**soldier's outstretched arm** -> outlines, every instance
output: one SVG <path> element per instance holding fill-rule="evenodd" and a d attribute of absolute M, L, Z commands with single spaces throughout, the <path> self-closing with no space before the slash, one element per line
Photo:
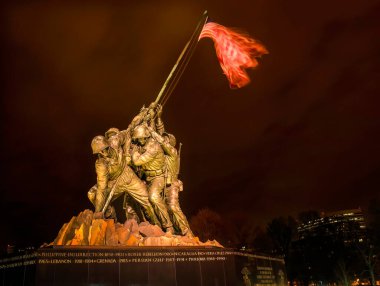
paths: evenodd
<path fill-rule="evenodd" d="M 131 130 L 130 125 L 127 129 L 120 132 L 122 135 L 124 142 L 123 146 L 122 144 L 123 152 L 123 156 L 125 156 L 127 164 L 130 165 L 131 161 L 131 140 L 132 142 L 131 134 Z"/>
<path fill-rule="evenodd" d="M 136 150 L 133 151 L 132 156 L 132 162 L 133 162 L 135 166 L 140 166 L 153 160 L 159 151 L 160 146 L 157 142 L 153 143 L 153 142 L 147 145 L 146 147 L 146 151 L 144 153 L 140 153 Z"/>
<path fill-rule="evenodd" d="M 163 109 L 161 105 L 159 105 L 158 104 L 156 113 L 157 117 L 156 128 L 157 132 L 162 136 L 165 130 L 164 125 L 164 123 L 161 117 Z"/>
<path fill-rule="evenodd" d="M 150 128 L 148 128 L 151 133 L 152 137 L 159 143 L 166 154 L 173 157 L 177 155 L 178 153 L 175 147 L 172 146 L 169 142 L 165 141 L 164 137 Z"/>
<path fill-rule="evenodd" d="M 145 108 L 144 106 L 140 111 L 139 114 L 135 116 L 129 126 L 129 127 L 131 131 L 138 125 L 142 124 L 143 122 L 147 122 L 154 118 L 155 114 L 155 109 L 157 105 L 155 102 L 152 102 L 149 107 Z"/>

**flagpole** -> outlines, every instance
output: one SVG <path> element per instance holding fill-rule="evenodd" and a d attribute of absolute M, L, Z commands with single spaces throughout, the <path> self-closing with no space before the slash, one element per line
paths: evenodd
<path fill-rule="evenodd" d="M 154 103 L 156 104 L 161 103 L 165 104 L 178 82 L 195 50 L 199 37 L 204 25 L 207 21 L 208 17 L 206 9 L 203 14 L 200 21 L 199 21 L 197 26 L 190 39 L 185 46 L 168 76 L 157 97 Z"/>

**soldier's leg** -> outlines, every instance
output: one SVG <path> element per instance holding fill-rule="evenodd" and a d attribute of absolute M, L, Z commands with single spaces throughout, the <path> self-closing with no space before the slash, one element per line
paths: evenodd
<path fill-rule="evenodd" d="M 116 211 L 113 205 L 109 205 L 106 210 L 104 214 L 104 218 L 107 219 L 114 219 L 115 222 L 117 222 L 117 218 Z"/>
<path fill-rule="evenodd" d="M 148 190 L 149 194 L 149 200 L 153 206 L 154 209 L 158 217 L 161 222 L 162 226 L 165 230 L 170 231 L 172 230 L 173 225 L 170 219 L 167 209 L 167 207 L 162 198 L 163 188 L 164 190 L 165 178 L 162 176 L 158 176 L 160 177 L 156 177 L 152 180 L 150 182 Z"/>
<path fill-rule="evenodd" d="M 147 187 L 146 186 L 137 176 L 133 176 L 132 178 L 128 183 L 124 185 L 126 191 L 144 211 L 149 221 L 153 224 L 157 225 L 161 227 L 161 225 L 159 221 L 149 200 Z"/>
<path fill-rule="evenodd" d="M 183 213 L 180 207 L 179 202 L 179 187 L 175 183 L 165 190 L 165 198 L 169 213 L 176 228 L 180 231 L 181 235 L 186 235 L 193 236 L 193 235 L 186 217 Z"/>
<path fill-rule="evenodd" d="M 122 189 L 118 186 L 120 185 L 116 185 L 114 191 L 113 195 L 109 204 L 107 207 L 107 208 L 104 213 L 104 218 L 109 219 L 114 219 L 115 222 L 117 222 L 117 217 L 115 207 L 112 205 L 113 201 L 114 201 L 124 193 Z M 104 204 L 108 198 L 108 197 L 110 194 L 108 191 L 104 196 L 103 204 L 100 211 L 102 211 Z M 111 190 L 116 182 L 114 181 L 110 181 L 109 184 L 108 189 Z"/>
<path fill-rule="evenodd" d="M 124 196 L 123 209 L 125 210 L 126 218 L 127 220 L 131 219 L 135 219 L 139 224 L 140 220 L 140 219 L 135 210 L 136 207 L 138 207 L 133 200 L 133 198 L 127 193 L 125 193 Z"/>
<path fill-rule="evenodd" d="M 95 185 L 88 191 L 87 196 L 88 194 L 88 198 L 90 201 L 94 206 L 95 208 L 95 200 L 97 189 L 97 185 Z"/>
<path fill-rule="evenodd" d="M 104 192 L 100 191 L 97 187 L 95 195 L 95 205 L 94 203 L 95 208 L 95 212 L 101 212 L 103 207 L 106 200 L 106 196 L 105 196 Z"/>
<path fill-rule="evenodd" d="M 97 202 L 96 198 L 98 190 L 97 189 L 97 185 L 94 185 L 88 192 L 88 194 L 87 194 L 90 201 L 94 206 L 96 210 L 96 207 Z M 113 218 L 116 222 L 116 219 L 117 221 L 115 208 L 111 205 L 109 205 L 104 215 L 105 218 Z M 104 201 L 104 195 L 102 195 L 101 201 Z"/>

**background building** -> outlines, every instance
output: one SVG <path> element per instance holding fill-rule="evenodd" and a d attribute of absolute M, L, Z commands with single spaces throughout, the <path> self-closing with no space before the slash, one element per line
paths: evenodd
<path fill-rule="evenodd" d="M 300 224 L 297 229 L 298 233 L 298 240 L 303 240 L 309 238 L 318 236 L 327 237 L 332 237 L 340 240 L 344 242 L 344 244 L 350 244 L 356 242 L 363 242 L 366 235 L 366 228 L 365 219 L 362 211 L 359 207 L 358 209 L 343 210 L 334 212 L 322 213 L 321 212 L 320 217 L 316 217 Z"/>

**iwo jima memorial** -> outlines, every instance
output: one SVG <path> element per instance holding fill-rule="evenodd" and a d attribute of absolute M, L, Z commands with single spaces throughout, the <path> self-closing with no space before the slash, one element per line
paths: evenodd
<path fill-rule="evenodd" d="M 0 262 L 1 278 L 2 285 L 283 285 L 287 284 L 283 259 L 245 253 L 225 248 L 216 241 L 201 242 L 192 232 L 186 217 L 180 208 L 179 199 L 180 193 L 185 187 L 179 177 L 181 144 L 177 144 L 175 136 L 167 131 L 161 117 L 163 108 L 173 91 L 188 63 L 200 39 L 208 37 L 214 41 L 216 52 L 222 68 L 229 81 L 232 88 L 240 88 L 250 81 L 244 69 L 256 67 L 258 63 L 256 58 L 268 52 L 264 46 L 255 40 L 209 20 L 205 12 L 170 73 L 156 99 L 138 112 L 126 129 L 110 128 L 104 134 L 94 137 L 91 142 L 92 153 L 97 155 L 95 166 L 97 180 L 87 193 L 89 199 L 94 206 L 93 210 L 85 210 L 62 226 L 54 241 L 41 247 L 37 250 L 3 258 Z M 121 196 L 123 200 L 122 207 L 127 219 L 123 224 L 115 216 L 120 210 L 116 211 L 113 202 Z"/>

